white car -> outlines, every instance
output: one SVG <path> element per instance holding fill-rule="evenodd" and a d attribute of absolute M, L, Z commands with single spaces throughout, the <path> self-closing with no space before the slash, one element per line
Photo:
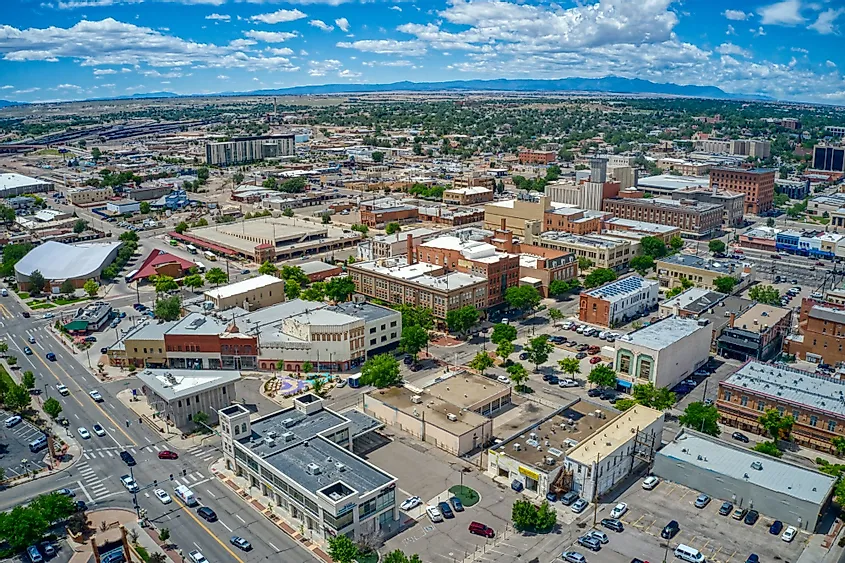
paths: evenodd
<path fill-rule="evenodd" d="M 208 563 L 207 559 L 203 555 L 200 551 L 194 550 L 189 553 L 190 559 L 195 563 Z"/>
<path fill-rule="evenodd" d="M 578 386 L 578 382 L 572 379 L 564 379 L 559 381 L 559 387 L 564 388 L 576 387 Z"/>
<path fill-rule="evenodd" d="M 94 401 L 99 402 L 103 402 L 103 399 L 104 400 L 102 396 L 97 390 L 89 391 L 89 395 Z"/>
<path fill-rule="evenodd" d="M 130 492 L 135 493 L 139 491 L 139 487 L 134 479 L 128 475 L 123 475 L 120 479 L 125 488 Z"/>
<path fill-rule="evenodd" d="M 613 508 L 609 516 L 614 519 L 619 519 L 627 512 L 628 508 L 627 504 L 623 502 L 620 502 Z"/>
<path fill-rule="evenodd" d="M 104 437 L 106 434 L 105 430 L 100 424 L 96 423 L 95 423 L 92 428 L 93 431 L 96 435 L 100 437 Z"/>
<path fill-rule="evenodd" d="M 794 539 L 797 534 L 797 529 L 792 526 L 788 526 L 781 536 L 781 539 L 786 542 L 790 542 Z"/>
<path fill-rule="evenodd" d="M 401 503 L 400 508 L 405 511 L 410 510 L 422 504 L 421 498 L 417 496 L 412 496 L 407 499 Z"/>
<path fill-rule="evenodd" d="M 510 378 L 506 377 L 508 376 L 501 375 L 497 377 L 497 381 L 501 383 L 508 384 L 511 382 Z"/>
<path fill-rule="evenodd" d="M 54 318 L 54 314 L 52 313 L 46 313 L 41 317 L 44 319 L 50 319 Z"/>
<path fill-rule="evenodd" d="M 22 421 L 22 417 L 18 415 L 14 415 L 5 420 L 5 427 L 7 428 L 11 428 L 13 427 Z"/>
<path fill-rule="evenodd" d="M 89 432 L 86 428 L 82 427 L 80 427 L 79 429 L 78 427 L 78 432 L 79 436 L 83 439 L 90 439 L 91 436 Z"/>
<path fill-rule="evenodd" d="M 28 342 L 34 344 L 36 341 L 35 337 L 33 336 L 29 336 L 28 338 Z"/>
<path fill-rule="evenodd" d="M 435 506 L 426 506 L 426 513 L 430 520 L 434 523 L 442 522 L 443 518 L 442 514 L 439 509 Z"/>
<path fill-rule="evenodd" d="M 658 477 L 654 476 L 648 476 L 642 483 L 642 488 L 646 490 L 651 490 L 655 488 L 660 481 Z"/>
<path fill-rule="evenodd" d="M 63 384 L 57 384 L 56 386 L 56 390 L 58 391 L 60 395 L 65 396 L 69 395 L 70 392 L 68 388 Z"/>
<path fill-rule="evenodd" d="M 160 500 L 162 504 L 168 504 L 172 502 L 172 499 L 167 492 L 162 489 L 155 489 L 154 492 L 155 496 Z"/>

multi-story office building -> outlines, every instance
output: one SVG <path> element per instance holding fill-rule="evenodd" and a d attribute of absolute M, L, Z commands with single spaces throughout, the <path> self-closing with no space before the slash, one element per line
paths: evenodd
<path fill-rule="evenodd" d="M 579 317 L 581 321 L 608 327 L 619 325 L 639 315 L 646 314 L 657 306 L 659 286 L 655 280 L 648 280 L 636 275 L 632 275 L 608 283 L 602 286 L 582 292 L 580 296 L 579 311 Z"/>
<path fill-rule="evenodd" d="M 657 166 L 661 169 L 686 176 L 702 176 L 708 173 L 711 163 L 686 160 L 681 158 L 664 157 L 657 161 Z"/>
<path fill-rule="evenodd" d="M 835 366 L 845 361 L 845 352 L 842 347 L 845 342 L 845 305 L 838 303 L 825 303 L 806 298 L 802 302 L 798 323 L 798 333 L 787 336 L 785 343 L 785 352 L 795 355 L 799 359 L 815 363 L 824 363 Z"/>
<path fill-rule="evenodd" d="M 733 192 L 738 192 L 745 195 L 745 212 L 756 214 L 765 213 L 773 208 L 774 184 L 776 170 L 772 169 L 758 168 L 748 169 L 724 167 L 711 168 L 710 175 L 710 189 L 716 188 Z"/>
<path fill-rule="evenodd" d="M 815 145 L 813 152 L 813 169 L 831 172 L 845 173 L 845 147 L 822 145 Z"/>
<path fill-rule="evenodd" d="M 447 204 L 466 205 L 471 205 L 493 201 L 494 197 L 494 193 L 492 189 L 484 187 L 464 187 L 462 188 L 454 188 L 443 191 L 443 202 Z"/>
<path fill-rule="evenodd" d="M 524 239 L 525 244 L 554 249 L 573 254 L 578 258 L 586 258 L 592 261 L 594 266 L 600 268 L 608 268 L 620 271 L 624 270 L 634 255 L 630 241 L 596 234 L 584 235 L 578 235 L 557 231 L 549 231 L 536 234 L 529 229 Z"/>
<path fill-rule="evenodd" d="M 759 424 L 759 418 L 766 410 L 774 409 L 784 415 L 790 415 L 795 420 L 790 434 L 792 440 L 802 446 L 833 453 L 835 449 L 831 442 L 834 437 L 845 437 L 845 403 L 841 398 L 845 393 L 845 380 L 836 379 L 782 365 L 775 365 L 751 361 L 720 383 L 716 405 L 720 415 L 720 421 L 724 424 L 765 436 L 768 432 Z"/>
<path fill-rule="evenodd" d="M 438 231 L 426 228 L 414 228 L 416 229 L 405 230 L 389 235 L 378 235 L 365 239 L 358 244 L 358 258 L 365 260 L 372 260 L 382 258 L 389 258 L 407 254 L 407 238 L 411 235 L 414 247 L 424 242 L 438 236 Z"/>
<path fill-rule="evenodd" d="M 260 275 L 251 278 L 206 291 L 204 295 L 206 299 L 214 304 L 214 308 L 221 311 L 236 307 L 240 307 L 247 310 L 252 310 L 280 303 L 286 298 L 284 290 L 285 280 L 272 275 Z"/>
<path fill-rule="evenodd" d="M 791 327 L 792 309 L 762 304 L 758 304 L 736 317 L 733 313 L 729 313 L 729 323 L 716 341 L 716 346 L 718 354 L 724 357 L 737 359 L 741 361 L 752 360 L 768 361 L 779 356 L 783 348 L 783 342 Z"/>
<path fill-rule="evenodd" d="M 472 174 L 467 174 L 453 178 L 452 183 L 452 188 L 457 190 L 467 188 L 480 187 L 489 189 L 492 192 L 495 188 L 496 179 L 492 176 Z"/>
<path fill-rule="evenodd" d="M 74 205 L 88 205 L 105 201 L 110 198 L 114 197 L 114 192 L 111 186 L 102 187 L 86 186 L 84 187 L 76 187 L 68 189 L 66 194 L 69 202 Z"/>
<path fill-rule="evenodd" d="M 206 164 L 214 166 L 226 166 L 259 161 L 269 158 L 278 158 L 295 154 L 295 134 L 279 135 L 235 138 L 222 142 L 215 142 L 206 144 Z"/>
<path fill-rule="evenodd" d="M 549 164 L 555 161 L 557 157 L 557 153 L 553 151 L 524 150 L 519 152 L 518 158 L 520 163 L 525 164 Z"/>
<path fill-rule="evenodd" d="M 239 371 L 218 370 L 214 371 L 181 370 L 171 369 L 163 370 L 144 369 L 135 375 L 142 384 L 141 392 L 146 398 L 148 404 L 168 426 L 172 425 L 184 431 L 194 431 L 197 425 L 193 421 L 193 417 L 201 412 L 208 415 L 208 424 L 216 424 L 218 410 L 232 404 L 236 399 L 236 383 L 242 378 Z"/>
<path fill-rule="evenodd" d="M 604 211 L 621 218 L 655 223 L 677 227 L 681 229 L 683 235 L 694 238 L 707 237 L 718 231 L 721 227 L 725 209 L 719 204 L 705 203 L 687 199 L 675 200 L 660 198 L 616 198 L 605 200 Z"/>
<path fill-rule="evenodd" d="M 744 218 L 744 203 L 745 197 L 742 193 L 716 189 L 716 190 L 704 188 L 685 188 L 677 191 L 672 194 L 672 199 L 677 200 L 687 199 L 712 204 L 721 205 L 723 209 L 723 222 L 726 227 L 737 227 L 743 225 Z"/>
<path fill-rule="evenodd" d="M 751 283 L 754 279 L 755 272 L 753 264 L 720 259 L 718 261 L 687 254 L 676 254 L 661 259 L 656 262 L 657 276 L 661 286 L 671 289 L 681 285 L 684 279 L 691 281 L 695 286 L 712 290 L 716 289 L 715 280 L 721 277 L 729 276 L 737 280 L 737 287 Z"/>
<path fill-rule="evenodd" d="M 352 448 L 354 439 L 382 426 L 377 421 L 357 411 L 340 414 L 325 408 L 322 400 L 312 393 L 296 397 L 291 408 L 252 420 L 251 411 L 239 404 L 221 408 L 219 415 L 223 451 L 226 467 L 249 480 L 250 486 L 260 488 L 262 494 L 271 498 L 274 504 L 295 528 L 300 525 L 310 536 L 324 540 L 344 534 L 356 541 L 373 540 L 390 535 L 397 530 L 399 514 L 396 497 L 397 479 L 354 454 Z"/>
<path fill-rule="evenodd" d="M 614 217 L 610 217 L 603 220 L 601 224 L 603 231 L 609 235 L 616 236 L 627 237 L 626 233 L 630 233 L 635 238 L 641 235 L 655 237 L 660 239 L 668 245 L 672 238 L 681 234 L 681 229 L 673 226 Z"/>
<path fill-rule="evenodd" d="M 542 222 L 545 212 L 550 209 L 548 197 L 544 195 L 536 197 L 531 194 L 524 194 L 520 193 L 517 199 L 500 201 L 489 203 L 484 206 L 484 229 L 493 230 L 501 227 L 502 221 L 506 221 L 507 229 L 513 231 L 516 236 L 524 236 L 526 222 Z"/>
<path fill-rule="evenodd" d="M 695 141 L 695 146 L 696 150 L 709 153 L 719 153 L 733 155 L 757 157 L 761 159 L 768 158 L 771 154 L 771 145 L 770 141 L 744 139 L 736 140 L 704 139 Z"/>

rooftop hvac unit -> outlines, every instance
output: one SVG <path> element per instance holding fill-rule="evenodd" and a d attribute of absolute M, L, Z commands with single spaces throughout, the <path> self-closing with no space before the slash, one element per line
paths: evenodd
<path fill-rule="evenodd" d="M 265 441 L 266 441 L 266 443 L 269 447 L 273 447 L 276 443 L 275 439 L 271 437 L 267 437 Z"/>
<path fill-rule="evenodd" d="M 447 419 L 453 422 L 457 421 L 457 417 L 455 414 L 451 413 L 447 413 Z"/>
<path fill-rule="evenodd" d="M 267 437 L 270 438 L 275 438 L 277 435 L 276 431 L 272 430 L 271 430 L 267 432 Z"/>
<path fill-rule="evenodd" d="M 343 463 L 339 462 L 336 462 L 334 465 L 337 471 L 341 472 L 345 471 L 346 467 Z"/>
<path fill-rule="evenodd" d="M 282 421 L 282 423 L 285 428 L 289 428 L 295 424 L 295 422 L 293 418 L 287 418 Z"/>
<path fill-rule="evenodd" d="M 421 396 L 417 395 L 413 395 L 411 398 L 411 402 L 415 404 L 420 404 L 422 403 L 422 399 Z"/>
<path fill-rule="evenodd" d="M 321 470 L 320 466 L 315 463 L 309 463 L 306 467 L 306 472 L 310 475 L 317 475 L 321 474 Z"/>
<path fill-rule="evenodd" d="M 515 451 L 519 451 L 521 450 L 521 446 L 519 443 L 515 443 L 513 446 L 513 448 Z"/>
<path fill-rule="evenodd" d="M 294 441 L 295 437 L 294 433 L 290 432 L 286 432 L 281 435 L 281 436 L 284 441 L 287 442 Z"/>

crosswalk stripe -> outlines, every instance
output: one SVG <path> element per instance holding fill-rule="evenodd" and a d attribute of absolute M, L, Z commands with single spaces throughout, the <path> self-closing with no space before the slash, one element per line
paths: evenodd
<path fill-rule="evenodd" d="M 199 472 L 196 472 L 196 473 L 199 477 L 201 479 L 205 478 L 203 474 Z"/>
<path fill-rule="evenodd" d="M 162 449 L 157 445 L 153 445 L 154 449 L 158 452 L 162 451 Z"/>
<path fill-rule="evenodd" d="M 130 448 L 130 451 L 132 455 L 136 454 L 136 450 L 134 448 Z"/>
<path fill-rule="evenodd" d="M 114 457 L 113 453 L 110 451 L 106 451 L 106 453 L 110 458 Z"/>
<path fill-rule="evenodd" d="M 187 476 L 191 481 L 196 482 L 198 479 L 191 474 Z"/>
<path fill-rule="evenodd" d="M 98 452 L 98 453 L 100 457 L 100 458 L 104 458 L 106 457 L 103 452 Z"/>
<path fill-rule="evenodd" d="M 91 458 L 88 453 L 83 453 L 83 457 L 86 459 L 91 459 Z"/>

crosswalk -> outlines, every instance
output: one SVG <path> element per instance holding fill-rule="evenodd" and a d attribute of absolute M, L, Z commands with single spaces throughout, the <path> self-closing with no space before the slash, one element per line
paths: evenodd
<path fill-rule="evenodd" d="M 197 471 L 195 472 L 189 473 L 186 475 L 181 475 L 177 477 L 174 477 L 174 483 L 181 485 L 191 486 L 203 483 L 211 479 L 206 477 L 203 473 Z"/>
<path fill-rule="evenodd" d="M 154 453 L 164 451 L 169 449 L 166 444 L 162 446 L 158 445 L 152 445 L 145 447 L 103 447 L 86 450 L 83 454 L 84 459 L 90 459 L 118 457 L 121 451 L 127 451 L 133 455 L 137 455 L 139 452 Z"/>
<path fill-rule="evenodd" d="M 81 488 L 88 498 L 89 502 L 108 496 L 110 492 L 103 483 L 100 478 L 87 462 L 81 461 L 76 467 L 78 472 L 82 477 L 83 483 L 79 482 Z"/>
<path fill-rule="evenodd" d="M 202 446 L 194 446 L 187 449 L 186 452 L 188 454 L 201 459 L 208 462 L 220 457 L 219 452 L 212 448 L 206 448 Z"/>

